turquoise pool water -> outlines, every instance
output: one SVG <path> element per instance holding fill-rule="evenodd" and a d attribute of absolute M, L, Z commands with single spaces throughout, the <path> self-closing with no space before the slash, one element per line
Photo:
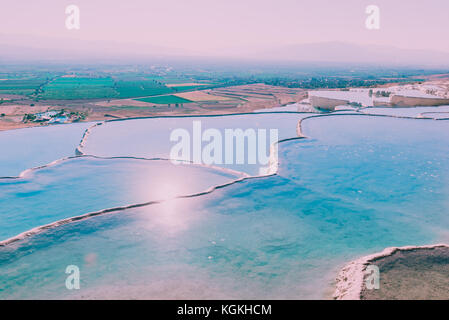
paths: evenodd
<path fill-rule="evenodd" d="M 449 125 L 447 121 L 398 119 L 381 117 L 333 115 L 302 120 L 302 130 L 309 138 L 282 142 L 279 147 L 279 174 L 269 177 L 248 179 L 198 197 L 174 200 L 87 219 L 52 229 L 0 248 L 0 298 L 300 298 L 327 298 L 332 292 L 332 282 L 340 268 L 349 260 L 378 251 L 389 246 L 416 245 L 448 241 L 449 215 Z M 116 203 L 151 198 L 145 194 L 148 178 L 139 176 L 134 166 L 148 166 L 133 159 L 107 160 L 78 159 L 53 168 L 48 172 L 37 172 L 29 182 L 33 191 L 48 192 L 51 196 L 33 195 L 27 204 L 19 205 L 16 199 L 22 188 L 17 185 L 0 186 L 24 213 L 39 204 L 40 199 L 56 198 L 60 204 L 51 204 L 65 215 Z M 194 171 L 189 179 L 175 172 L 176 177 L 165 179 L 174 185 L 189 185 L 194 181 L 201 181 L 200 189 L 217 182 L 208 175 Z M 81 289 L 72 291 L 65 289 L 65 267 L 74 264 L 81 269 Z M 60 185 L 65 187 L 66 192 L 56 192 Z M 149 171 L 149 177 L 161 170 Z M 113 184 L 111 174 L 119 181 Z M 103 152 L 109 151 L 102 144 Z M 114 162 L 126 161 L 125 165 Z"/>
<path fill-rule="evenodd" d="M 423 115 L 425 117 L 442 120 L 449 120 L 449 111 L 445 111 L 441 112 L 441 111 L 439 112 L 424 112 Z"/>
<path fill-rule="evenodd" d="M 63 219 L 105 209 L 153 201 L 157 201 L 202 192 L 212 186 L 227 183 L 244 176 L 210 168 L 187 164 L 183 165 L 175 165 L 168 161 L 128 159 L 98 159 L 90 157 L 82 157 L 64 161 L 33 172 L 20 179 L 12 179 L 0 180 L 0 241 L 17 235 L 28 230 Z M 182 177 L 176 184 L 171 183 Z"/>
<path fill-rule="evenodd" d="M 24 170 L 35 167 L 44 165 L 50 162 L 61 158 L 75 155 L 75 150 L 78 145 L 85 130 L 93 124 L 89 123 L 77 123 L 68 125 L 57 125 L 5 131 L 0 133 L 0 150 L 3 150 L 0 154 L 0 177 L 12 177 L 17 176 Z"/>
<path fill-rule="evenodd" d="M 361 113 L 371 114 L 392 115 L 399 116 L 414 117 L 418 117 L 421 113 L 436 112 L 449 112 L 449 106 L 439 106 L 437 107 L 401 107 L 403 108 L 395 107 L 396 108 L 379 107 L 365 108 L 359 111 L 363 112 Z"/>
<path fill-rule="evenodd" d="M 287 113 L 261 113 L 259 114 L 247 114 L 227 116 L 193 117 L 176 117 L 141 119 L 122 121 L 112 121 L 92 129 L 91 133 L 86 140 L 82 151 L 86 154 L 105 156 L 132 156 L 150 158 L 155 157 L 170 158 L 171 148 L 177 144 L 170 141 L 170 133 L 176 129 L 184 129 L 189 133 L 191 145 L 191 160 L 193 160 L 193 144 L 194 136 L 192 122 L 197 121 L 201 122 L 201 133 L 210 128 L 217 129 L 225 140 L 225 130 L 229 128 L 246 130 L 251 128 L 256 132 L 260 129 L 266 130 L 265 149 L 268 155 L 270 143 L 270 129 L 276 129 L 278 133 L 278 140 L 297 137 L 296 126 L 299 120 L 310 115 L 310 113 L 291 114 Z M 259 163 L 253 164 L 239 164 L 235 161 L 231 164 L 217 164 L 222 167 L 239 171 L 252 175 L 258 175 L 262 167 Z M 237 143 L 234 143 L 234 154 L 235 156 Z M 222 149 L 224 154 L 225 145 L 223 141 Z M 202 142 L 203 148 L 208 142 Z M 244 159 L 248 159 L 247 154 Z"/>

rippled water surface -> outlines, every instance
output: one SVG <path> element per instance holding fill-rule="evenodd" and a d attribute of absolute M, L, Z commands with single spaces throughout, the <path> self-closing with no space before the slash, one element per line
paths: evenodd
<path fill-rule="evenodd" d="M 0 177 L 17 176 L 24 170 L 38 166 L 41 166 L 58 159 L 75 155 L 75 150 L 78 145 L 85 130 L 92 123 L 80 123 L 76 124 L 48 126 L 49 127 L 40 127 L 12 130 L 0 132 L 0 150 L 3 150 L 0 154 Z"/>
<path fill-rule="evenodd" d="M 439 106 L 437 107 L 405 107 L 401 108 L 397 107 L 393 108 L 375 107 L 376 108 L 366 108 L 361 110 L 362 113 L 373 114 L 391 115 L 400 116 L 413 117 L 417 117 L 424 112 L 424 116 L 426 116 L 425 112 L 426 113 L 433 112 L 449 112 L 449 106 Z"/>
<path fill-rule="evenodd" d="M 83 157 L 63 161 L 54 165 L 27 174 L 24 178 L 0 180 L 0 241 L 6 239 L 33 228 L 67 218 L 103 209 L 172 198 L 178 196 L 201 192 L 215 185 L 220 185 L 234 180 L 244 176 L 240 174 L 235 174 L 189 164 L 181 165 L 174 165 L 170 161 L 129 159 L 98 159 L 90 157 Z"/>
<path fill-rule="evenodd" d="M 221 133 L 222 154 L 225 155 L 226 137 L 226 129 L 232 129 L 253 130 L 257 136 L 261 128 L 265 133 L 265 139 L 257 137 L 257 142 L 263 142 L 265 154 L 269 153 L 270 139 L 270 128 L 278 131 L 278 139 L 292 138 L 297 136 L 296 126 L 299 120 L 310 115 L 309 113 L 296 114 L 280 113 L 262 113 L 260 114 L 248 114 L 228 116 L 196 117 L 178 117 L 143 119 L 110 122 L 94 128 L 86 140 L 83 153 L 104 156 L 133 156 L 150 158 L 155 157 L 170 158 L 170 153 L 172 149 L 180 140 L 169 141 L 173 130 L 180 129 L 186 130 L 189 135 L 190 151 L 190 160 L 193 160 L 193 146 L 198 137 L 202 140 L 202 134 L 208 129 L 216 129 Z M 221 167 L 223 167 L 244 172 L 253 175 L 258 175 L 262 166 L 258 161 L 254 164 L 249 164 L 246 160 L 244 165 L 236 162 L 227 165 L 223 156 Z M 200 127 L 199 134 L 196 134 L 193 128 L 193 122 L 199 123 Z M 233 141 L 233 154 L 236 155 L 236 140 Z M 202 142 L 202 148 L 206 146 L 208 142 Z M 247 153 L 244 159 L 248 159 Z"/>
<path fill-rule="evenodd" d="M 307 119 L 302 122 L 303 133 L 309 138 L 282 142 L 279 147 L 279 174 L 269 177 L 248 179 L 197 197 L 167 201 L 162 203 L 95 217 L 55 228 L 0 248 L 0 298 L 317 298 L 330 297 L 334 278 L 340 267 L 350 260 L 391 246 L 418 245 L 449 240 L 449 143 L 449 125 L 448 121 L 398 119 L 382 117 L 335 115 Z M 41 205 L 47 206 L 50 198 L 59 203 L 50 205 L 69 217 L 91 206 L 99 207 L 116 202 L 139 201 L 161 191 L 158 183 L 151 183 L 152 177 L 181 187 L 196 182 L 202 188 L 223 178 L 195 172 L 186 178 L 175 170 L 170 178 L 148 169 L 148 177 L 138 175 L 148 165 L 134 163 L 130 160 L 114 160 L 110 165 L 103 160 L 81 159 L 50 170 L 63 170 L 65 165 L 72 165 L 70 173 L 41 172 L 41 188 L 32 180 L 28 181 L 34 188 L 28 204 L 17 204 L 19 185 L 7 186 L 9 201 L 25 212 Z M 65 267 L 72 264 L 79 266 L 81 271 L 81 290 L 70 291 L 65 288 Z M 105 153 L 109 149 L 93 134 L 94 145 Z M 75 191 L 69 196 L 56 190 L 64 187 Z M 91 194 L 88 185 L 95 185 L 96 196 Z M 136 146 L 124 145 L 131 153 Z M 291 121 L 296 126 L 294 114 Z M 89 177 L 93 171 L 97 177 Z"/>

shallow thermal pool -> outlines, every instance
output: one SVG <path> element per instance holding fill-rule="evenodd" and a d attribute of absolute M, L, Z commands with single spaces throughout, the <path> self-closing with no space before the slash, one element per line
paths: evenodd
<path fill-rule="evenodd" d="M 397 116 L 414 117 L 419 117 L 422 113 L 424 117 L 428 116 L 426 113 L 441 112 L 449 112 L 449 106 L 437 106 L 433 107 L 396 107 L 392 108 L 384 107 L 379 107 L 365 108 L 360 110 L 360 112 L 368 114 L 389 115 Z M 434 118 L 430 116 L 429 117 Z"/>
<path fill-rule="evenodd" d="M 104 209 L 167 199 L 202 192 L 213 186 L 227 183 L 243 177 L 244 175 L 217 169 L 189 164 L 174 165 L 170 161 L 158 160 L 124 159 L 99 159 L 91 157 L 79 157 L 62 161 L 44 168 L 29 172 L 24 177 L 16 179 L 0 179 L 0 241 L 4 240 L 36 227 L 64 219 Z"/>
<path fill-rule="evenodd" d="M 34 167 L 41 166 L 58 159 L 75 155 L 75 150 L 78 145 L 85 130 L 93 124 L 91 123 L 75 123 L 68 125 L 58 125 L 11 130 L 0 132 L 0 150 L 3 150 L 0 154 L 0 177 L 16 177 L 23 171 Z"/>
<path fill-rule="evenodd" d="M 151 118 L 121 121 L 112 121 L 93 128 L 83 144 L 82 153 L 100 156 L 132 156 L 150 158 L 157 157 L 174 159 L 170 155 L 173 147 L 177 144 L 178 140 L 170 141 L 171 132 L 178 129 L 186 130 L 189 136 L 190 148 L 190 160 L 194 161 L 194 152 L 193 147 L 198 137 L 202 138 L 205 131 L 209 129 L 217 129 L 222 138 L 222 155 L 225 154 L 226 140 L 226 129 L 252 130 L 257 136 L 257 143 L 262 142 L 264 148 L 259 148 L 268 156 L 270 147 L 271 129 L 277 130 L 277 140 L 297 137 L 297 124 L 300 119 L 312 115 L 309 113 L 261 113 L 257 114 L 247 114 L 227 116 L 193 117 L 179 117 Z M 252 164 L 245 160 L 243 165 L 236 162 L 237 143 L 234 139 L 233 148 L 234 162 L 227 164 L 224 157 L 221 157 L 222 163 L 217 165 L 222 167 L 239 171 L 252 175 L 259 175 L 267 165 L 262 164 L 256 158 L 256 163 Z M 194 122 L 199 126 L 199 135 L 195 135 Z M 260 138 L 259 132 L 265 132 L 264 138 Z M 208 142 L 202 142 L 203 149 Z M 245 153 L 246 160 L 249 154 Z"/>
<path fill-rule="evenodd" d="M 274 176 L 248 179 L 197 197 L 179 199 L 95 217 L 57 227 L 0 248 L 0 298 L 279 298 L 317 298 L 330 297 L 336 272 L 349 260 L 378 251 L 389 246 L 417 245 L 449 241 L 449 157 L 449 123 L 445 121 L 345 115 L 333 115 L 306 119 L 302 123 L 303 132 L 310 138 L 283 142 L 279 147 L 279 174 Z M 92 202 L 100 206 L 115 199 L 125 189 L 124 200 L 137 201 L 146 189 L 140 176 L 126 182 L 122 177 L 131 175 L 118 173 L 114 175 L 127 186 L 116 191 L 108 187 Z M 67 186 L 78 189 L 83 199 L 57 197 L 65 214 L 77 213 L 91 201 L 88 190 L 82 191 L 86 178 L 78 177 L 74 167 L 71 174 L 53 179 L 64 180 Z M 65 289 L 66 265 L 78 265 L 81 271 L 81 290 Z M 200 183 L 209 176 L 196 174 L 190 179 L 170 177 L 165 180 L 177 185 L 180 180 Z M 45 183 L 40 191 L 36 184 L 34 192 L 44 192 Z M 124 166 L 132 171 L 133 163 Z"/>

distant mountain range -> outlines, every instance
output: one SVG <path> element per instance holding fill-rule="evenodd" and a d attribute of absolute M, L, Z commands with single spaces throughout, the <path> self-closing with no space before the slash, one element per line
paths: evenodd
<path fill-rule="evenodd" d="M 323 43 L 302 44 L 287 46 L 258 53 L 259 59 L 275 59 L 295 61 L 316 61 L 370 64 L 403 65 L 444 66 L 449 67 L 449 53 L 423 50 L 407 50 L 389 46 L 373 45 L 360 45 L 348 43 L 336 42 L 327 42 Z"/>
<path fill-rule="evenodd" d="M 23 36 L 0 35 L 0 61 L 37 61 L 47 60 L 64 62 L 89 60 L 98 61 L 131 60 L 145 62 L 155 58 L 164 59 L 198 58 L 244 60 L 277 62 L 317 62 L 363 64 L 393 66 L 449 67 L 449 53 L 424 50 L 407 50 L 389 46 L 373 45 L 362 45 L 340 42 L 326 42 L 291 45 L 277 47 L 239 48 L 232 48 L 220 50 L 216 53 L 203 53 L 192 48 L 186 49 L 168 48 L 143 44 L 99 41 L 88 41 L 76 39 L 54 39 Z"/>

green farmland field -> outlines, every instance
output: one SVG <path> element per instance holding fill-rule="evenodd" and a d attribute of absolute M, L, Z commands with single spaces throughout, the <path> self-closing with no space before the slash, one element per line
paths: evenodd
<path fill-rule="evenodd" d="M 158 104 L 177 104 L 188 103 L 192 102 L 192 101 L 179 97 L 172 95 L 165 95 L 167 96 L 147 97 L 148 98 L 134 99 L 140 101 L 141 101 Z"/>
<path fill-rule="evenodd" d="M 173 92 L 172 88 L 167 87 L 163 84 L 160 84 L 154 81 L 150 80 L 143 80 L 141 81 L 118 81 L 115 88 L 118 93 L 118 97 L 121 98 L 139 97 L 165 94 Z"/>
<path fill-rule="evenodd" d="M 179 92 L 194 91 L 213 87 L 217 84 L 199 85 L 195 85 L 193 79 L 157 76 L 146 77 L 141 75 L 137 76 L 132 74 L 105 76 L 90 76 L 90 75 L 70 77 L 62 77 L 58 75 L 50 74 L 46 74 L 46 76 L 32 79 L 16 79 L 0 80 L 0 93 L 32 96 L 38 99 L 45 100 L 71 100 L 94 99 L 119 99 L 147 97 L 174 94 Z M 171 98 L 163 98 L 161 104 L 182 103 L 190 102 L 184 99 L 171 96 Z M 192 85 L 167 86 L 167 83 L 191 83 L 187 81 L 192 81 Z"/>
<path fill-rule="evenodd" d="M 52 81 L 43 88 L 39 98 L 53 100 L 93 99 L 114 99 L 140 97 L 165 94 L 174 92 L 174 90 L 164 85 L 151 80 L 134 80 L 130 81 L 122 80 L 116 81 L 111 78 L 59 78 Z"/>
<path fill-rule="evenodd" d="M 87 99 L 108 98 L 117 96 L 117 92 L 113 89 L 114 81 L 110 78 L 58 78 L 43 87 L 42 92 L 39 97 L 42 99 L 59 99 L 63 100 L 80 99 Z"/>
<path fill-rule="evenodd" d="M 169 77 L 163 76 L 147 76 L 146 79 L 150 80 L 155 81 L 166 84 L 175 84 L 180 83 L 193 82 L 193 80 L 189 78 L 179 77 L 175 77 L 167 76 Z"/>
<path fill-rule="evenodd" d="M 25 95 L 34 93 L 37 88 L 43 83 L 45 82 L 45 80 L 39 79 L 33 79 L 29 80 L 0 80 L 0 93 L 6 94 L 10 94 Z"/>

